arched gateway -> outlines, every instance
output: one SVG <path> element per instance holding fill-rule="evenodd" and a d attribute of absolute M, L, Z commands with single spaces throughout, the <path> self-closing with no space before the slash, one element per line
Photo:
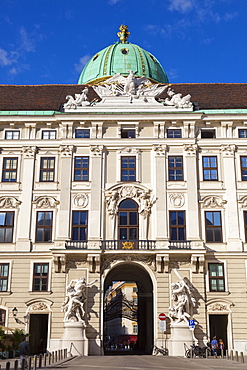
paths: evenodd
<path fill-rule="evenodd" d="M 113 354 L 120 350 L 122 354 L 136 353 L 141 354 L 152 354 L 154 330 L 153 320 L 154 322 L 153 311 L 153 285 L 149 273 L 140 264 L 129 262 L 124 262 L 118 264 L 109 271 L 104 282 L 104 313 L 103 317 L 104 323 L 104 351 L 108 354 Z M 125 285 L 132 287 L 134 298 L 129 300 L 123 289 L 118 289 L 118 293 L 114 294 L 110 298 L 110 292 L 113 286 L 119 287 Z M 136 335 L 131 335 L 130 331 L 125 321 L 132 321 L 137 325 Z M 109 330 L 111 320 L 114 324 L 115 332 Z M 118 331 L 119 323 L 121 327 Z"/>

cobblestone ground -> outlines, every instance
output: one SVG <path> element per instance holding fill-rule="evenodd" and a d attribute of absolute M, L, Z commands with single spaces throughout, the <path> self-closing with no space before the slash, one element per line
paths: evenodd
<path fill-rule="evenodd" d="M 79 357 L 56 366 L 48 368 L 53 369 L 82 370 L 124 370 L 146 370 L 166 369 L 183 370 L 194 369 L 198 370 L 202 369 L 207 370 L 224 370 L 229 369 L 236 370 L 247 369 L 247 365 L 245 362 L 244 364 L 234 361 L 210 358 L 206 359 L 188 359 L 180 357 L 149 356 L 148 356 L 99 356 Z"/>

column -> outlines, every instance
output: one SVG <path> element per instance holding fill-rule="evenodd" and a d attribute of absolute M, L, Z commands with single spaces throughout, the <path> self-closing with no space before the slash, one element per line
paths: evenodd
<path fill-rule="evenodd" d="M 239 219 L 237 198 L 236 189 L 236 174 L 234 162 L 235 162 L 235 153 L 236 149 L 235 145 L 222 145 L 221 150 L 223 158 L 223 162 L 225 177 L 224 179 L 226 191 L 226 198 L 227 202 L 226 207 L 226 215 L 225 222 L 227 242 L 227 246 L 228 250 L 242 250 L 242 244 L 240 239 L 239 230 Z"/>
<path fill-rule="evenodd" d="M 72 162 L 73 146 L 64 146 L 64 145 L 60 147 L 60 205 L 58 214 L 57 219 L 57 233 L 55 241 L 54 246 L 60 249 L 63 247 L 65 248 L 65 241 L 71 237 L 69 232 L 70 228 L 70 214 L 71 192 L 71 180 Z"/>
<path fill-rule="evenodd" d="M 197 148 L 197 144 L 185 144 L 184 147 L 185 161 L 185 165 L 187 176 L 187 212 L 188 214 L 186 218 L 187 219 L 187 223 L 186 227 L 187 231 L 187 239 L 192 241 L 192 248 L 195 243 L 198 248 L 200 239 L 201 241 L 200 234 L 199 214 L 198 195 L 198 189 L 197 184 L 198 184 L 197 161 L 197 154 L 196 156 Z"/>
<path fill-rule="evenodd" d="M 156 202 L 154 207 L 155 211 L 155 219 L 153 224 L 155 225 L 156 249 L 163 248 L 168 244 L 167 209 L 166 184 L 166 155 L 167 145 L 153 145 L 154 154 L 154 158 L 155 164 L 154 163 L 155 173 L 155 182 L 154 186 L 156 199 Z"/>
<path fill-rule="evenodd" d="M 22 191 L 20 199 L 22 203 L 21 202 L 18 218 L 16 244 L 16 249 L 19 251 L 30 251 L 31 247 L 31 241 L 30 237 L 31 231 L 31 219 L 32 201 L 32 197 L 34 177 L 34 171 L 35 157 L 37 149 L 35 146 L 30 146 L 22 148 L 22 174 L 21 185 Z"/>
<path fill-rule="evenodd" d="M 100 245 L 101 233 L 101 226 L 102 208 L 101 204 L 102 200 L 102 158 L 104 146 L 93 145 L 90 147 L 91 153 L 90 163 L 91 169 L 91 193 L 89 213 L 89 248 L 93 248 L 97 249 Z"/>

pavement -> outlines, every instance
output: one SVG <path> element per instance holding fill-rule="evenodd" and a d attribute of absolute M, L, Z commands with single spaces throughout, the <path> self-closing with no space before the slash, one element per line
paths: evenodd
<path fill-rule="evenodd" d="M 207 370 L 224 370 L 229 369 L 236 370 L 247 369 L 247 363 L 241 363 L 234 361 L 217 358 L 217 359 L 212 358 L 204 359 L 194 358 L 196 359 L 189 359 L 181 357 L 157 356 L 131 356 L 126 355 L 122 356 L 98 356 L 78 357 L 68 361 L 49 368 L 50 369 L 85 370 L 134 370 L 155 370 L 164 369 L 184 370 L 193 369 L 198 370 L 202 369 Z"/>
<path fill-rule="evenodd" d="M 48 369 L 87 370 L 160 370 L 158 369 L 169 370 L 171 369 L 176 370 L 202 370 L 228 370 L 226 369 L 238 370 L 247 369 L 247 363 L 243 363 L 219 358 L 215 359 L 211 357 L 207 359 L 203 359 L 197 358 L 191 359 L 180 357 L 158 356 L 132 355 L 134 356 L 124 355 L 119 356 L 91 356 L 67 358 L 67 359 L 61 361 L 55 365 L 50 365 L 41 369 Z M 0 369 L 4 370 L 6 367 L 6 362 L 10 361 L 10 369 L 14 370 L 14 363 L 15 359 L 10 359 L 8 360 L 0 360 Z"/>

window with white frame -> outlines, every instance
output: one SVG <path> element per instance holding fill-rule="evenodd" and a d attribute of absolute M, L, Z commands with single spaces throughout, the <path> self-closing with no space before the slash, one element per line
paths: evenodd
<path fill-rule="evenodd" d="M 0 292 L 6 292 L 8 291 L 9 275 L 9 263 L 0 263 Z"/>
<path fill-rule="evenodd" d="M 0 326 L 5 326 L 6 318 L 6 310 L 2 308 L 0 310 Z"/>
<path fill-rule="evenodd" d="M 33 280 L 32 291 L 48 291 L 49 284 L 49 263 L 34 263 L 33 266 Z"/>
<path fill-rule="evenodd" d="M 14 219 L 14 212 L 12 211 L 8 211 L 4 212 L 0 212 L 0 243 L 12 243 L 13 239 Z"/>
<path fill-rule="evenodd" d="M 6 130 L 5 133 L 5 139 L 8 140 L 18 140 L 20 137 L 20 130 Z"/>
<path fill-rule="evenodd" d="M 56 139 L 56 130 L 42 130 L 42 139 L 47 140 L 52 140 Z"/>
<path fill-rule="evenodd" d="M 40 182 L 54 182 L 55 174 L 55 158 L 53 157 L 42 157 L 40 163 Z"/>
<path fill-rule="evenodd" d="M 224 267 L 224 263 L 209 263 L 208 266 L 209 287 L 209 291 L 212 292 L 224 292 L 225 290 L 225 284 Z"/>
<path fill-rule="evenodd" d="M 2 182 L 16 182 L 17 180 L 17 174 L 18 158 L 9 157 L 7 158 L 3 158 L 3 162 L 2 177 Z"/>

